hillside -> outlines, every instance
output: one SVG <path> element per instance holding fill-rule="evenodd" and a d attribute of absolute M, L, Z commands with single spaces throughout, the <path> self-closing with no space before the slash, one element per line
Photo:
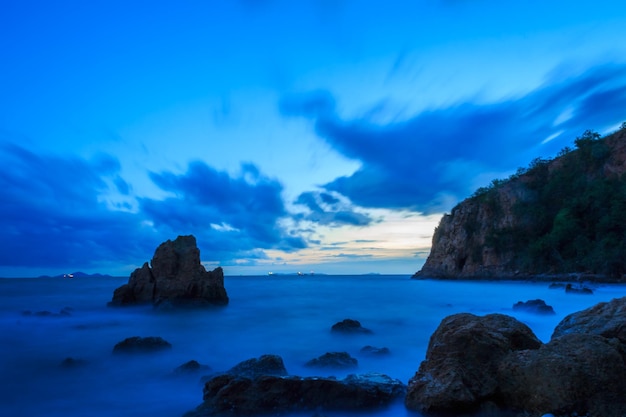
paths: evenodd
<path fill-rule="evenodd" d="M 575 275 L 604 281 L 625 282 L 626 269 L 626 150 L 626 124 L 620 130 L 604 138 L 593 132 L 587 131 L 575 141 L 576 149 L 563 149 L 553 160 L 535 159 L 527 169 L 521 169 L 507 180 L 495 180 L 489 187 L 481 188 L 471 197 L 460 203 L 444 216 L 434 233 L 431 252 L 425 264 L 415 277 L 462 279 L 489 278 L 517 279 Z"/>

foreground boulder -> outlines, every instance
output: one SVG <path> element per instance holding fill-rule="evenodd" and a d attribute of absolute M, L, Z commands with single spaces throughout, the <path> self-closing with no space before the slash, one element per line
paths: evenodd
<path fill-rule="evenodd" d="M 212 271 L 207 271 L 200 261 L 200 253 L 193 235 L 179 237 L 173 241 L 169 240 L 161 244 L 156 250 L 151 262 L 151 266 L 146 262 L 142 267 L 135 270 L 131 275 L 128 282 L 115 290 L 110 305 L 119 306 L 148 303 L 161 307 L 172 306 L 191 306 L 226 305 L 229 300 L 224 285 L 223 269 L 219 267 Z"/>
<path fill-rule="evenodd" d="M 405 403 L 408 408 L 427 414 L 446 414 L 451 416 L 496 408 L 495 415 L 522 416 L 551 414 L 556 415 L 582 415 L 612 417 L 623 417 L 626 413 L 626 315 L 626 296 L 568 316 L 558 325 L 549 343 L 541 344 L 527 327 L 513 318 L 496 314 L 480 317 L 469 314 L 458 314 L 445 318 L 430 339 L 426 359 L 410 382 Z"/>
<path fill-rule="evenodd" d="M 513 350 L 536 349 L 542 344 L 528 327 L 511 317 L 500 314 L 492 314 L 482 317 L 465 313 L 450 316 L 444 319 L 430 339 L 425 359 L 414 377 L 410 380 L 405 405 L 410 409 L 422 412 L 439 413 L 455 413 L 473 411 L 484 401 L 493 396 L 498 388 L 497 371 L 500 361 Z"/>
<path fill-rule="evenodd" d="M 616 339 L 608 339 L 597 335 L 577 334 L 569 334 L 555 339 L 536 350 L 518 351 L 513 353 L 500 363 L 498 371 L 500 402 L 510 408 L 539 416 L 548 412 L 557 415 L 582 415 L 611 417 L 626 416 L 626 385 L 624 378 L 626 371 L 622 349 Z"/>
<path fill-rule="evenodd" d="M 557 325 L 552 336 L 553 339 L 560 336 L 571 333 L 596 334 L 608 338 L 615 338 L 620 339 L 621 343 L 626 344 L 626 296 L 609 302 L 601 302 L 590 308 L 568 315 Z"/>
<path fill-rule="evenodd" d="M 400 381 L 381 374 L 371 373 L 362 375 L 350 375 L 341 380 L 314 377 L 304 378 L 293 376 L 261 376 L 250 378 L 229 374 L 217 376 L 206 383 L 203 392 L 204 403 L 195 410 L 188 413 L 184 417 L 248 415 L 270 414 L 277 415 L 290 412 L 316 410 L 370 410 L 387 405 L 405 394 L 405 387 Z"/>

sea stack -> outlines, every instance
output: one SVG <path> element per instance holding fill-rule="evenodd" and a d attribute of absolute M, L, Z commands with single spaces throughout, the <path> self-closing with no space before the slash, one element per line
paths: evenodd
<path fill-rule="evenodd" d="M 227 305 L 229 300 L 224 285 L 224 277 L 222 268 L 218 267 L 212 271 L 207 271 L 200 261 L 200 253 L 193 235 L 179 236 L 173 241 L 168 240 L 160 245 L 156 250 L 150 264 L 147 262 L 140 268 L 131 273 L 128 283 L 123 285 L 115 290 L 109 306 L 122 306 L 140 304 L 152 304 L 159 307 L 196 307 L 216 305 Z"/>

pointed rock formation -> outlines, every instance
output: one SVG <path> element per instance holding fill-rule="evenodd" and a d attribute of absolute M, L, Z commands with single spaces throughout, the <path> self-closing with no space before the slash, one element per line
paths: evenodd
<path fill-rule="evenodd" d="M 129 282 L 116 289 L 109 305 L 118 306 L 151 303 L 157 306 L 188 306 L 227 305 L 229 300 L 224 285 L 223 269 L 219 267 L 212 271 L 207 271 L 200 261 L 200 253 L 193 235 L 187 236 L 178 236 L 174 241 L 168 240 L 160 245 L 156 250 L 151 262 L 151 266 L 146 262 L 142 267 L 137 269 L 130 275 Z"/>

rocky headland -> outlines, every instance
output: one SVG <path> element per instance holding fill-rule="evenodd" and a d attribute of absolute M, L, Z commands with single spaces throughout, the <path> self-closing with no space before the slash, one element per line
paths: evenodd
<path fill-rule="evenodd" d="M 109 305 L 114 306 L 122 306 L 138 304 L 152 304 L 160 308 L 169 307 L 191 307 L 217 305 L 227 305 L 229 300 L 224 285 L 224 277 L 222 268 L 218 267 L 212 271 L 207 271 L 200 261 L 200 253 L 193 235 L 187 236 L 178 236 L 174 241 L 168 240 L 160 245 L 156 250 L 149 265 L 147 261 L 142 267 L 137 269 L 130 275 L 129 282 L 116 289 Z"/>
<path fill-rule="evenodd" d="M 507 180 L 496 180 L 453 208 L 450 214 L 444 215 L 434 233 L 430 255 L 421 270 L 414 274 L 416 278 L 470 279 L 515 279 L 626 282 L 626 178 L 626 127 L 604 138 L 588 130 L 575 141 L 576 149 L 565 148 L 554 160 L 535 159 L 527 169 L 520 169 Z"/>

